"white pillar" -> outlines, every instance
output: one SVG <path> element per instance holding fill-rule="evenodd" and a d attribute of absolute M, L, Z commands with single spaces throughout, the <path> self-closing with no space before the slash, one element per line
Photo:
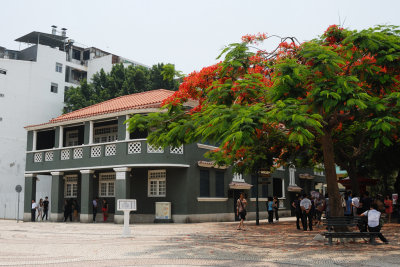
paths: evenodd
<path fill-rule="evenodd" d="M 129 122 L 128 122 L 124 125 L 126 125 L 126 133 L 125 140 L 129 140 L 130 138 L 130 133 L 128 129 L 129 125 Z M 129 118 L 129 115 L 126 115 L 126 120 L 130 119 Z"/>
<path fill-rule="evenodd" d="M 89 144 L 93 144 L 93 125 L 94 125 L 93 121 L 89 121 Z"/>
<path fill-rule="evenodd" d="M 59 126 L 59 148 L 62 148 L 63 146 L 63 126 Z"/>
<path fill-rule="evenodd" d="M 32 151 L 36 151 L 37 143 L 37 131 L 33 131 L 33 142 Z"/>
<path fill-rule="evenodd" d="M 285 198 L 285 181 L 283 177 L 282 180 L 282 198 Z"/>
<path fill-rule="evenodd" d="M 292 164 L 290 164 L 289 167 L 289 186 L 298 186 L 295 183 L 295 172 L 296 170 L 294 165 Z"/>

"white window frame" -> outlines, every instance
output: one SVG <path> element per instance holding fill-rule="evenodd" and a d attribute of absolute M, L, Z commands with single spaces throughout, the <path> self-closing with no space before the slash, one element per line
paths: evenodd
<path fill-rule="evenodd" d="M 78 190 L 78 175 L 74 174 L 75 175 L 67 175 L 63 178 L 65 178 L 64 187 L 64 197 L 67 198 L 77 198 Z M 69 184 L 71 187 L 71 189 L 69 193 L 67 189 L 68 189 Z M 73 189 L 75 188 L 76 190 Z M 75 191 L 75 195 L 74 193 Z"/>
<path fill-rule="evenodd" d="M 116 124 L 112 124 L 114 125 L 110 125 L 98 127 L 94 127 L 93 132 L 93 143 L 98 144 L 96 143 L 100 143 L 113 142 L 118 140 L 118 125 Z M 111 130 L 108 132 L 105 131 L 105 133 L 96 134 L 96 130 L 97 131 L 109 128 Z"/>
<path fill-rule="evenodd" d="M 67 130 L 66 133 L 66 143 L 65 141 L 66 147 L 74 146 L 78 146 L 79 145 L 78 141 L 79 143 L 79 131 L 77 130 Z M 72 137 L 68 136 L 71 134 L 76 134 L 76 137 Z M 69 144 L 69 142 L 72 142 L 72 145 Z"/>
<path fill-rule="evenodd" d="M 51 88 L 50 92 L 53 93 L 58 93 L 58 84 L 57 83 L 53 83 L 52 81 L 51 86 L 50 90 Z M 55 89 L 56 90 L 53 90 L 53 86 Z"/>
<path fill-rule="evenodd" d="M 62 73 L 62 70 L 63 64 L 56 62 L 56 66 L 55 71 L 61 73 Z"/>
<path fill-rule="evenodd" d="M 102 197 L 115 197 L 115 187 L 116 173 L 114 172 L 108 172 L 106 173 L 100 173 L 99 176 L 99 196 Z M 105 193 L 102 192 L 102 185 L 105 185 L 105 189 L 106 189 Z M 111 193 L 110 190 L 111 192 L 110 188 L 111 184 L 113 189 Z"/>
<path fill-rule="evenodd" d="M 149 170 L 148 173 L 148 197 L 166 197 L 166 172 L 165 168 L 160 170 Z M 153 192 L 153 186 L 152 188 L 153 184 L 155 186 L 155 190 Z M 159 186 L 163 183 L 164 183 L 164 187 Z M 162 188 L 164 188 L 164 192 L 162 192 Z"/>

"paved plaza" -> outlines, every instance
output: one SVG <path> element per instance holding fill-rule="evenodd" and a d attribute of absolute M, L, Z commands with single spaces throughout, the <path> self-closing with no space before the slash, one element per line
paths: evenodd
<path fill-rule="evenodd" d="M 296 231 L 293 218 L 285 218 L 280 223 L 269 225 L 263 219 L 260 226 L 256 226 L 254 220 L 248 223 L 247 231 L 236 230 L 236 223 L 161 224 L 135 224 L 130 226 L 133 235 L 128 238 L 121 238 L 122 225 L 107 223 L 85 224 L 77 223 L 21 222 L 0 219 L 0 266 L 317 266 L 400 266 L 400 224 L 389 224 L 384 227 L 385 236 L 391 241 L 389 245 L 379 244 L 375 246 L 360 241 L 336 244 L 329 246 L 320 241 L 313 241 L 314 236 L 323 229 L 310 232 Z"/>

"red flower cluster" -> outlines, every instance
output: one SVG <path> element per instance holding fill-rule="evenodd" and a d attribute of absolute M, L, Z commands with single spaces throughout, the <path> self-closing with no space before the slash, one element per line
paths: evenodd
<path fill-rule="evenodd" d="M 343 28 L 336 25 L 332 25 L 327 28 L 323 35 L 324 36 L 326 41 L 331 44 L 335 43 L 340 42 L 344 39 Z"/>
<path fill-rule="evenodd" d="M 257 44 L 258 42 L 262 42 L 264 40 L 268 38 L 266 34 L 267 33 L 259 33 L 255 35 L 250 35 L 250 34 L 242 36 L 242 42 L 246 43 Z"/>

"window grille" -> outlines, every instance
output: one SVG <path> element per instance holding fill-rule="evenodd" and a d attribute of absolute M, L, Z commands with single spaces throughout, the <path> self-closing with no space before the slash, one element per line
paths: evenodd
<path fill-rule="evenodd" d="M 75 130 L 71 131 L 67 131 L 66 134 L 66 142 L 67 146 L 74 146 L 79 145 L 78 143 L 79 137 L 78 130 Z"/>
<path fill-rule="evenodd" d="M 149 170 L 148 173 L 148 196 L 151 197 L 165 197 L 166 195 L 166 170 Z"/>
<path fill-rule="evenodd" d="M 66 150 L 61 150 L 61 160 L 69 160 L 70 158 L 70 150 L 68 149 L 64 149 Z"/>
<path fill-rule="evenodd" d="M 112 145 L 106 145 L 105 148 L 105 156 L 111 156 L 116 155 L 116 145 L 114 144 L 110 144 Z"/>
<path fill-rule="evenodd" d="M 178 147 L 170 147 L 170 153 L 173 154 L 183 154 L 183 145 L 182 145 Z"/>
<path fill-rule="evenodd" d="M 79 159 L 83 157 L 83 149 L 81 148 L 75 148 L 73 151 L 73 158 L 75 159 Z"/>
<path fill-rule="evenodd" d="M 35 153 L 34 156 L 34 160 L 35 164 L 37 162 L 42 162 L 42 157 L 43 157 L 41 152 L 37 152 L 39 153 Z"/>
<path fill-rule="evenodd" d="M 101 146 L 95 146 L 91 147 L 91 157 L 100 157 L 101 155 Z"/>
<path fill-rule="evenodd" d="M 128 143 L 128 154 L 134 154 L 141 153 L 141 142 L 132 142 Z"/>
<path fill-rule="evenodd" d="M 157 148 L 149 144 L 147 144 L 147 153 L 164 153 L 164 149 L 161 147 L 159 147 Z"/>
<path fill-rule="evenodd" d="M 52 151 L 47 151 L 49 152 L 45 152 L 45 161 L 53 161 L 54 157 L 54 152 Z"/>
<path fill-rule="evenodd" d="M 94 133 L 93 137 L 94 143 L 98 143 L 111 142 L 116 141 L 118 138 L 118 126 L 116 125 L 112 125 L 110 126 L 106 126 L 98 127 L 94 128 Z"/>

